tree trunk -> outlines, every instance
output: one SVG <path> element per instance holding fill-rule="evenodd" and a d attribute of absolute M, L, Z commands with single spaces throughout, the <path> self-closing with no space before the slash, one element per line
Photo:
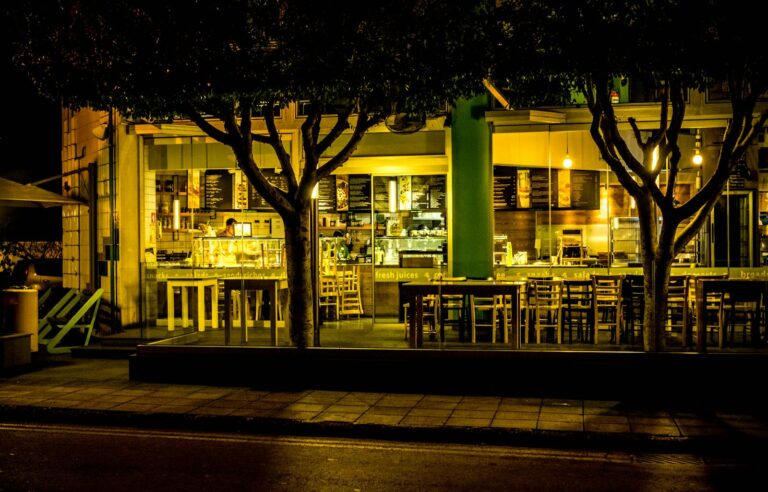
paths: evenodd
<path fill-rule="evenodd" d="M 671 271 L 671 257 L 667 255 L 655 256 L 644 259 L 643 269 L 644 277 L 644 320 L 643 324 L 644 338 L 644 351 L 649 352 L 655 352 L 664 349 L 666 312 L 667 313 L 669 279 Z"/>
<path fill-rule="evenodd" d="M 314 317 L 313 302 L 314 290 L 312 284 L 310 217 L 308 205 L 294 216 L 288 218 L 284 217 L 287 266 L 287 281 L 289 294 L 287 324 L 292 342 L 298 348 L 303 348 L 314 345 Z"/>

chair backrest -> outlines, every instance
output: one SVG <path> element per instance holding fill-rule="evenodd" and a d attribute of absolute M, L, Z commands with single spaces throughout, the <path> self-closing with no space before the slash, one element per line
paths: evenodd
<path fill-rule="evenodd" d="M 593 293 L 595 303 L 599 306 L 604 305 L 617 305 L 621 302 L 622 296 L 622 288 L 624 277 L 623 275 L 592 275 Z"/>
<path fill-rule="evenodd" d="M 592 282 L 589 280 L 573 280 L 563 282 L 563 298 L 562 302 L 564 306 L 580 306 L 591 305 L 593 296 L 592 287 Z"/>
<path fill-rule="evenodd" d="M 688 297 L 688 289 L 689 287 L 688 276 L 682 275 L 674 275 L 670 277 L 668 285 L 668 301 L 672 303 L 687 301 Z"/>
<path fill-rule="evenodd" d="M 529 299 L 529 305 L 538 309 L 542 308 L 549 309 L 554 309 L 559 308 L 562 304 L 562 280 L 553 280 L 537 279 L 529 281 L 530 291 L 533 297 Z"/>

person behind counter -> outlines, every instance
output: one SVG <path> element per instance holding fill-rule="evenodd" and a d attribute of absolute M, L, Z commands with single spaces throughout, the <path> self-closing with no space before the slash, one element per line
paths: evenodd
<path fill-rule="evenodd" d="M 219 231 L 217 235 L 219 237 L 235 237 L 235 225 L 238 222 L 233 218 L 228 218 L 226 222 L 225 228 Z"/>

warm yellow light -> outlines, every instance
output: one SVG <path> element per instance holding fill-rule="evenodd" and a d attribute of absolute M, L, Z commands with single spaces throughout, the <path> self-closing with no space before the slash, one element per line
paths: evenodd
<path fill-rule="evenodd" d="M 311 196 L 312 199 L 317 199 L 319 195 L 319 183 L 316 183 L 312 191 Z"/>
<path fill-rule="evenodd" d="M 605 186 L 600 186 L 600 203 L 599 216 L 602 220 L 608 217 L 608 191 Z"/>
<path fill-rule="evenodd" d="M 630 197 L 630 209 L 634 210 L 636 207 L 636 202 L 634 198 L 635 197 Z"/>
<path fill-rule="evenodd" d="M 389 179 L 389 213 L 393 213 L 397 211 L 397 204 L 398 200 L 397 193 L 397 181 L 394 179 Z"/>
<path fill-rule="evenodd" d="M 180 201 L 174 197 L 173 202 L 173 230 L 180 230 Z"/>
<path fill-rule="evenodd" d="M 698 166 L 702 164 L 703 162 L 703 157 L 698 149 L 696 149 L 692 159 L 693 164 Z"/>
<path fill-rule="evenodd" d="M 573 161 L 569 155 L 570 154 L 566 154 L 564 160 L 563 158 L 563 163 L 562 163 L 564 168 L 569 169 L 572 167 L 573 163 Z"/>
<path fill-rule="evenodd" d="M 653 149 L 652 158 L 652 170 L 655 170 L 657 166 L 659 158 L 659 147 L 657 146 Z"/>

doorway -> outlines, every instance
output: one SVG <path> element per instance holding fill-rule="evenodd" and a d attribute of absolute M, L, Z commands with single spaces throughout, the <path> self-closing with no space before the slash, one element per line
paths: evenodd
<path fill-rule="evenodd" d="M 713 256 L 713 265 L 717 267 L 749 267 L 754 266 L 754 225 L 756 221 L 754 215 L 754 193 L 750 190 L 734 191 L 723 194 L 713 208 L 712 218 L 713 244 L 712 252 Z"/>

